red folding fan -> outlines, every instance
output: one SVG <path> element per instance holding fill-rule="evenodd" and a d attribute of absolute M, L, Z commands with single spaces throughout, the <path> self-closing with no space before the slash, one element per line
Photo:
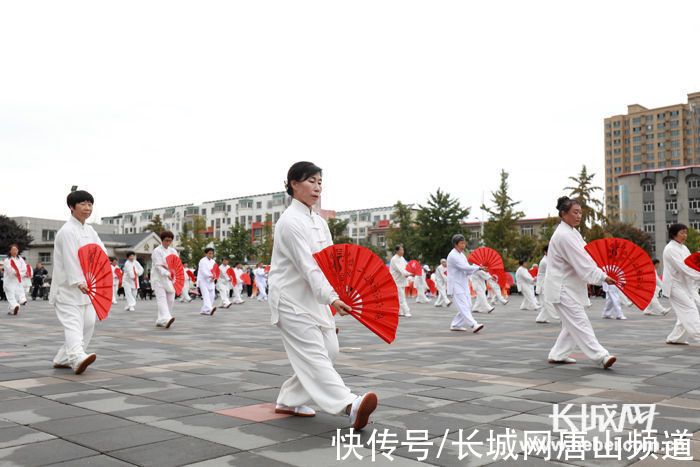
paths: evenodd
<path fill-rule="evenodd" d="M 422 276 L 423 272 L 423 270 L 421 264 L 416 260 L 412 260 L 407 263 L 406 267 L 406 271 L 415 276 Z"/>
<path fill-rule="evenodd" d="M 246 273 L 242 273 L 244 274 L 241 274 L 241 280 L 244 284 L 249 285 L 253 284 L 252 283 L 250 276 Z"/>
<path fill-rule="evenodd" d="M 118 279 L 119 285 L 120 287 L 122 284 L 123 273 L 120 268 L 117 267 L 114 271 Z"/>
<path fill-rule="evenodd" d="M 585 248 L 596 263 L 608 276 L 615 280 L 618 288 L 639 308 L 643 310 L 648 306 L 655 292 L 656 284 L 656 273 L 652 262 L 647 253 L 640 247 L 630 241 L 618 238 L 605 238 L 590 242 Z"/>
<path fill-rule="evenodd" d="M 494 279 L 498 284 L 501 289 L 507 288 L 507 283 L 509 275 L 505 270 L 501 269 L 489 269 L 488 273 L 489 272 Z"/>
<path fill-rule="evenodd" d="M 214 279 L 215 280 L 217 280 L 220 276 L 220 270 L 219 265 L 215 262 L 213 267 L 212 268 L 211 272 Z"/>
<path fill-rule="evenodd" d="M 696 252 L 687 257 L 684 261 L 686 265 L 697 271 L 700 271 L 700 252 Z"/>
<path fill-rule="evenodd" d="M 13 259 L 10 259 L 10 263 L 16 274 L 18 280 L 21 284 L 21 275 L 17 266 Z"/>
<path fill-rule="evenodd" d="M 469 262 L 480 266 L 484 266 L 488 268 L 500 269 L 504 269 L 504 265 L 501 256 L 493 249 L 486 247 L 480 247 L 473 251 L 468 258 Z"/>
<path fill-rule="evenodd" d="M 170 254 L 165 258 L 169 269 L 172 276 L 172 280 L 176 295 L 180 295 L 184 286 L 185 275 L 184 270 L 183 264 L 178 256 L 174 254 Z"/>
<path fill-rule="evenodd" d="M 233 286 L 234 284 L 234 287 L 237 283 L 237 281 L 235 273 L 233 269 L 234 268 L 231 268 L 227 269 L 227 275 L 229 278 Z"/>
<path fill-rule="evenodd" d="M 528 271 L 533 278 L 537 277 L 538 272 L 538 268 L 532 268 Z"/>
<path fill-rule="evenodd" d="M 269 273 L 270 269 L 270 265 L 266 265 L 264 268 L 264 272 L 267 273 Z"/>
<path fill-rule="evenodd" d="M 192 271 L 188 269 L 186 272 L 188 276 L 192 283 L 195 283 L 196 281 L 196 279 Z"/>
<path fill-rule="evenodd" d="M 426 279 L 426 283 L 429 288 L 430 292 L 434 295 L 435 295 L 437 291 L 435 283 L 432 279 Z"/>
<path fill-rule="evenodd" d="M 32 272 L 31 267 L 30 265 L 26 265 L 26 277 L 31 278 L 32 276 Z"/>
<path fill-rule="evenodd" d="M 100 321 L 107 317 L 112 303 L 113 293 L 113 285 L 111 264 L 108 257 L 102 248 L 98 244 L 91 243 L 85 245 L 78 250 L 78 257 L 86 282 L 88 289 L 88 295 L 91 301 Z"/>
<path fill-rule="evenodd" d="M 389 344 L 394 340 L 398 323 L 399 300 L 396 284 L 381 259 L 367 248 L 353 244 L 332 245 L 313 255 L 320 268 L 342 301 L 349 305 L 352 309 L 351 314 L 369 329 Z"/>

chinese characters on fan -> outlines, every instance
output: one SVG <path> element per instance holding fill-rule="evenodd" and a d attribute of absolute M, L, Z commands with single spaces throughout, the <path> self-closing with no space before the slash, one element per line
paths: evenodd
<path fill-rule="evenodd" d="M 519 435 L 515 429 L 505 428 L 501 431 L 490 429 L 487 434 L 475 428 L 453 430 L 447 429 L 439 436 L 426 430 L 407 429 L 403 440 L 388 428 L 375 429 L 364 443 L 359 432 L 337 429 L 331 444 L 336 450 L 336 460 L 363 460 L 374 462 L 383 458 L 393 461 L 396 457 L 395 452 L 398 448 L 406 448 L 415 460 L 455 458 L 460 461 L 470 456 L 486 460 L 526 460 L 532 457 L 546 460 L 631 459 L 693 460 L 690 450 L 690 440 L 693 435 L 686 430 L 659 433 L 653 427 L 654 416 L 658 414 L 655 404 L 610 404 L 592 405 L 582 404 L 579 411 L 574 411 L 574 404 L 567 404 L 561 409 L 556 403 L 551 416 L 553 427 L 548 431 L 524 431 Z"/>

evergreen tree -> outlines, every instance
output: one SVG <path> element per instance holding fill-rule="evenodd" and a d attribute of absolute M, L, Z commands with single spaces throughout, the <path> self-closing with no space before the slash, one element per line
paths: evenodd
<path fill-rule="evenodd" d="M 577 177 L 568 177 L 575 185 L 565 187 L 565 190 L 569 190 L 569 197 L 576 200 L 581 204 L 582 212 L 582 219 L 579 230 L 582 235 L 587 242 L 592 241 L 591 230 L 597 221 L 604 221 L 605 217 L 603 213 L 603 204 L 601 200 L 595 197 L 596 191 L 602 191 L 601 187 L 592 185 L 592 181 L 595 176 L 594 173 L 589 174 L 585 165 L 583 165 L 581 171 Z M 596 229 L 595 235 L 600 235 L 600 229 Z"/>
<path fill-rule="evenodd" d="M 692 227 L 688 226 L 688 233 L 687 238 L 685 244 L 691 253 L 691 254 L 695 252 L 700 251 L 700 233 Z"/>
<path fill-rule="evenodd" d="M 349 220 L 343 220 L 336 218 L 330 218 L 327 222 L 334 244 L 347 243 L 355 243 L 351 238 L 344 235 L 346 229 L 349 222 Z"/>
<path fill-rule="evenodd" d="M 396 228 L 391 228 L 386 235 L 387 245 L 392 252 L 394 247 L 399 244 L 403 245 L 405 253 L 405 257 L 408 258 L 415 254 L 416 232 L 412 216 L 412 212 L 409 206 L 398 201 L 394 206 L 395 210 L 392 216 L 392 222 L 393 226 L 399 226 Z"/>
<path fill-rule="evenodd" d="M 426 206 L 420 206 L 420 210 L 417 215 L 414 245 L 420 253 L 418 259 L 422 262 L 426 262 L 430 264 L 438 264 L 439 260 L 445 257 L 452 247 L 451 240 L 452 236 L 463 231 L 461 224 L 469 214 L 469 208 L 463 208 L 458 200 L 438 188 L 435 194 L 430 194 Z"/>
<path fill-rule="evenodd" d="M 156 233 L 156 235 L 160 235 L 161 232 L 165 230 L 165 228 L 162 222 L 160 215 L 155 215 L 155 216 L 148 225 L 143 228 L 143 232 L 148 231 Z"/>
<path fill-rule="evenodd" d="M 207 229 L 205 218 L 197 215 L 193 220 L 192 226 L 187 222 L 183 222 L 183 228 L 180 234 L 181 244 L 184 249 L 180 255 L 182 261 L 187 262 L 195 268 L 199 261 L 204 255 L 204 250 L 211 241 L 210 239 L 205 237 L 201 232 Z"/>
<path fill-rule="evenodd" d="M 0 215 L 0 254 L 9 254 L 9 248 L 11 244 L 16 243 L 20 252 L 23 252 L 34 240 L 26 228 L 7 216 Z"/>
<path fill-rule="evenodd" d="M 272 226 L 271 215 L 267 213 L 263 226 L 262 237 L 259 244 L 257 246 L 257 260 L 265 264 L 270 264 L 272 251 L 274 242 L 273 230 Z"/>
<path fill-rule="evenodd" d="M 226 237 L 220 240 L 215 240 L 215 249 L 218 258 L 229 258 L 232 263 L 239 262 L 244 262 L 256 254 L 256 249 L 252 242 L 252 232 L 239 224 L 237 218 L 235 224 L 231 226 Z"/>
<path fill-rule="evenodd" d="M 487 212 L 489 216 L 488 222 L 484 226 L 484 233 L 483 238 L 485 245 L 499 252 L 503 258 L 506 269 L 511 271 L 517 264 L 515 254 L 521 236 L 517 224 L 517 220 L 523 217 L 524 213 L 515 209 L 520 202 L 512 199 L 508 193 L 508 173 L 502 169 L 499 189 L 491 193 L 493 206 L 489 207 L 482 205 L 481 209 Z"/>
<path fill-rule="evenodd" d="M 631 224 L 618 221 L 609 221 L 606 228 L 607 237 L 614 237 L 628 240 L 644 249 L 651 258 L 652 252 L 652 247 L 654 243 L 653 237 L 648 233 L 642 231 Z"/>

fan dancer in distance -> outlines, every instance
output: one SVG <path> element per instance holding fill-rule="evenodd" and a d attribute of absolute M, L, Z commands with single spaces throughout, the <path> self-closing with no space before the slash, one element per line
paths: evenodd
<path fill-rule="evenodd" d="M 214 305 L 215 295 L 215 280 L 213 269 L 215 265 L 214 254 L 214 249 L 209 247 L 204 250 L 205 255 L 199 262 L 198 266 L 197 283 L 203 300 L 203 304 L 199 314 L 212 316 L 217 309 Z"/>
<path fill-rule="evenodd" d="M 548 256 L 548 243 L 543 248 L 544 255 L 540 261 L 537 275 L 536 286 L 536 291 L 540 298 L 542 304 L 542 308 L 536 318 L 536 323 L 548 323 L 550 319 L 554 320 L 558 320 L 560 319 L 555 310 L 551 302 L 546 299 L 545 294 L 545 286 Z"/>
<path fill-rule="evenodd" d="M 527 261 L 522 258 L 519 262 L 519 267 L 516 272 L 516 282 L 518 290 L 523 294 L 523 300 L 520 306 L 520 310 L 538 310 L 542 307 L 537 301 L 534 292 L 534 286 L 535 280 L 532 276 L 527 268 Z"/>
<path fill-rule="evenodd" d="M 687 338 L 691 337 L 700 342 L 700 317 L 695 299 L 697 292 L 696 282 L 700 281 L 700 273 L 686 265 L 685 260 L 691 254 L 684 244 L 687 238 L 688 231 L 686 225 L 677 223 L 669 226 L 669 236 L 670 240 L 663 251 L 663 284 L 662 291 L 664 296 L 669 297 L 672 307 L 676 314 L 677 320 L 673 329 L 666 339 L 666 344 L 673 344 L 688 345 Z"/>
<path fill-rule="evenodd" d="M 237 262 L 234 267 L 234 271 L 236 278 L 236 284 L 233 288 L 233 304 L 240 304 L 244 303 L 241 294 L 243 288 L 243 284 L 242 275 L 244 272 L 241 263 Z"/>
<path fill-rule="evenodd" d="M 288 170 L 286 186 L 287 192 L 294 199 L 276 223 L 270 275 L 270 297 L 271 321 L 279 329 L 294 375 L 282 385 L 277 400 L 276 412 L 301 416 L 315 416 L 315 410 L 305 405 L 312 401 L 324 411 L 332 414 L 343 413 L 349 414 L 351 426 L 358 430 L 364 428 L 377 405 L 377 396 L 372 392 L 359 397 L 349 390 L 333 366 L 339 352 L 334 319 L 329 304 L 341 315 L 345 315 L 352 310 L 349 305 L 340 300 L 316 262 L 312 255 L 333 244 L 327 223 L 311 209 L 321 196 L 322 170 L 311 162 L 297 162 Z"/>
<path fill-rule="evenodd" d="M 453 248 L 447 258 L 447 269 L 449 277 L 447 292 L 455 303 L 458 310 L 456 316 L 453 318 L 450 329 L 453 331 L 467 331 L 465 324 L 470 326 L 473 333 L 480 331 L 485 326 L 476 322 L 473 317 L 471 311 L 472 303 L 468 284 L 470 275 L 480 270 L 487 271 L 488 268 L 469 264 L 467 257 L 462 253 L 466 248 L 466 241 L 463 235 L 459 234 L 455 234 L 452 238 Z"/>
<path fill-rule="evenodd" d="M 22 282 L 22 276 L 26 274 L 26 264 L 23 259 L 19 255 L 19 249 L 17 244 L 11 244 L 8 252 L 9 256 L 4 260 L 3 267 L 3 288 L 8 301 L 9 309 L 8 315 L 17 315 L 20 307 L 26 305 L 27 301 L 26 296 Z"/>
<path fill-rule="evenodd" d="M 486 283 L 487 281 L 492 280 L 492 276 L 487 272 L 482 270 L 478 270 L 470 276 L 472 285 L 476 294 L 476 301 L 473 305 L 472 310 L 474 312 L 480 312 L 491 313 L 495 308 L 488 300 L 487 296 Z M 497 290 L 501 290 L 499 286 Z"/>
<path fill-rule="evenodd" d="M 135 311 L 136 302 L 139 286 L 139 282 L 138 278 L 143 274 L 144 270 L 140 263 L 136 259 L 135 252 L 131 251 L 126 254 L 126 262 L 124 263 L 123 270 L 122 285 L 124 290 L 127 303 L 124 311 Z"/>
<path fill-rule="evenodd" d="M 411 317 L 410 309 L 407 304 L 405 294 L 405 289 L 408 285 L 408 279 L 411 275 L 406 269 L 407 262 L 403 256 L 404 254 L 404 249 L 402 245 L 396 245 L 394 249 L 395 253 L 390 262 L 390 272 L 397 286 L 400 307 L 399 316 Z"/>
<path fill-rule="evenodd" d="M 229 308 L 232 304 L 229 297 L 232 285 L 229 277 L 227 273 L 230 268 L 228 264 L 228 258 L 223 258 L 220 268 L 220 276 L 216 284 L 216 288 L 220 295 L 222 308 Z"/>
<path fill-rule="evenodd" d="M 501 286 L 494 277 L 494 275 L 490 273 L 490 277 L 487 281 L 489 286 L 488 295 L 488 300 L 492 307 L 494 306 L 497 301 L 503 305 L 505 305 L 510 301 L 504 297 Z"/>
<path fill-rule="evenodd" d="M 194 270 L 188 267 L 188 263 L 184 261 L 183 267 L 185 274 L 185 278 L 183 288 L 180 295 L 179 301 L 184 303 L 188 303 L 192 301 L 192 299 L 189 294 L 190 289 L 194 286 L 192 277 L 194 277 Z"/>
<path fill-rule="evenodd" d="M 660 277 L 659 276 L 660 261 L 655 258 L 651 261 L 653 262 L 656 273 L 656 287 L 654 295 L 650 303 L 644 311 L 643 314 L 646 315 L 667 315 L 671 311 L 671 307 L 664 308 L 659 300 L 659 294 L 661 291 L 663 285 Z"/>
<path fill-rule="evenodd" d="M 70 193 L 67 197 L 67 204 L 71 213 L 69 220 L 59 229 L 55 237 L 52 279 L 50 289 L 49 299 L 64 330 L 64 343 L 58 351 L 53 360 L 53 368 L 72 368 L 75 374 L 80 374 L 97 359 L 95 353 L 87 354 L 85 350 L 88 346 L 94 331 L 96 312 L 88 295 L 89 289 L 79 261 L 78 251 L 83 245 L 96 244 L 106 252 L 104 245 L 93 227 L 85 223 L 92 213 L 94 197 L 86 191 L 78 190 Z"/>
<path fill-rule="evenodd" d="M 417 291 L 416 299 L 416 303 L 430 303 L 430 300 L 427 298 L 426 293 L 428 289 L 426 277 L 429 272 L 429 268 L 426 264 L 423 268 L 423 274 L 419 276 L 414 276 L 414 285 Z"/>
<path fill-rule="evenodd" d="M 610 285 L 604 282 L 601 287 L 606 294 L 605 305 L 602 314 L 602 319 L 613 319 L 613 313 L 616 319 L 621 320 L 625 320 L 627 319 L 622 312 L 620 296 L 622 294 L 618 287 L 614 285 Z"/>
<path fill-rule="evenodd" d="M 257 294 L 257 301 L 267 300 L 267 281 L 268 275 L 265 271 L 262 263 L 257 263 L 255 271 L 254 269 L 255 282 L 258 291 Z"/>
<path fill-rule="evenodd" d="M 447 268 L 446 269 L 447 263 L 446 259 L 441 259 L 440 264 L 436 269 L 434 276 L 434 280 L 436 285 L 437 293 L 437 298 L 435 302 L 434 306 L 438 307 L 443 306 L 449 306 L 451 303 L 447 296 L 447 278 L 446 274 Z"/>
<path fill-rule="evenodd" d="M 173 231 L 165 230 L 160 233 L 161 244 L 153 250 L 152 257 L 152 271 L 151 282 L 156 297 L 157 305 L 157 316 L 155 324 L 158 327 L 170 328 L 175 319 L 172 314 L 175 298 L 175 289 L 173 285 L 173 278 L 166 259 L 170 255 L 174 255 L 179 257 L 177 250 L 171 246 L 174 238 Z"/>
<path fill-rule="evenodd" d="M 118 265 L 118 260 L 115 258 L 111 258 L 111 262 L 113 291 L 113 298 L 112 303 L 115 304 L 117 303 L 118 292 L 120 281 L 120 277 L 117 271 L 121 272 L 121 271 Z"/>
<path fill-rule="evenodd" d="M 552 303 L 561 320 L 562 329 L 554 345 L 550 351 L 548 359 L 549 363 L 577 363 L 569 355 L 578 346 L 588 358 L 597 364 L 602 364 L 604 368 L 609 368 L 617 360 L 598 341 L 584 309 L 590 302 L 588 298 L 587 283 L 600 285 L 604 282 L 611 284 L 615 283 L 595 262 L 585 250 L 586 243 L 576 228 L 581 222 L 582 212 L 580 203 L 565 196 L 558 199 L 556 208 L 561 220 L 550 240 L 547 259 L 547 270 L 545 282 L 545 299 Z"/>

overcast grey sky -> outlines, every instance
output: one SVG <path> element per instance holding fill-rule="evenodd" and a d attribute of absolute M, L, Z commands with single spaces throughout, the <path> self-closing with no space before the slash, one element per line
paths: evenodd
<path fill-rule="evenodd" d="M 340 210 L 390 205 L 397 201 L 422 203 L 438 187 L 458 197 L 477 219 L 482 196 L 497 188 L 501 167 L 510 172 L 511 193 L 529 218 L 554 214 L 555 199 L 584 163 L 597 174 L 596 183 L 603 186 L 603 117 L 626 112 L 626 104 L 637 103 L 650 107 L 686 102 L 686 93 L 700 91 L 700 61 L 698 57 L 700 3 L 693 1 L 546 1 L 289 1 L 11 1 L 0 0 L 0 169 L 3 178 L 0 214 L 66 218 L 64 198 L 74 183 L 96 195 L 95 218 L 127 211 L 282 190 L 287 168 L 296 160 L 312 160 L 324 169 L 324 208 Z"/>

